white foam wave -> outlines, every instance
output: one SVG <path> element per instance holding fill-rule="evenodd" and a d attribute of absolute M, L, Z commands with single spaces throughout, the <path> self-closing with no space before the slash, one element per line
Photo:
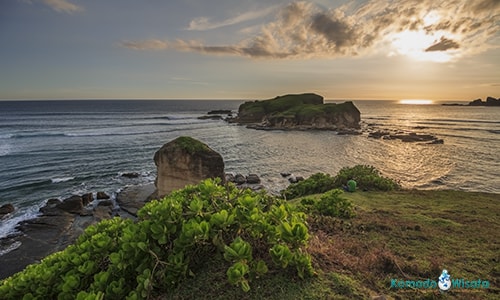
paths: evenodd
<path fill-rule="evenodd" d="M 27 208 L 21 209 L 13 213 L 13 215 L 8 217 L 0 222 L 0 239 L 16 232 L 16 227 L 20 222 L 31 219 L 36 218 L 39 214 L 39 210 L 42 205 L 35 205 Z"/>
<path fill-rule="evenodd" d="M 0 139 L 9 139 L 13 137 L 13 134 L 0 134 Z"/>
<path fill-rule="evenodd" d="M 20 247 L 22 243 L 19 241 L 17 241 L 15 242 L 3 249 L 0 249 L 0 256 L 4 255 Z"/>
<path fill-rule="evenodd" d="M 6 144 L 7 143 L 3 144 L 0 144 L 0 156 L 5 156 L 11 153 L 12 148 L 10 144 Z"/>
<path fill-rule="evenodd" d="M 57 183 L 66 182 L 72 180 L 76 179 L 74 178 L 76 177 L 63 177 L 59 178 L 52 178 L 51 181 L 53 183 Z"/>

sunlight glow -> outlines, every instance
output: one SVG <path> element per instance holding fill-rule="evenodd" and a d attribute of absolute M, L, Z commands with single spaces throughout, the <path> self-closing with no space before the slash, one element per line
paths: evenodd
<path fill-rule="evenodd" d="M 425 50 L 439 42 L 442 38 L 446 38 L 456 40 L 460 40 L 457 35 L 444 30 L 430 31 L 426 28 L 438 23 L 441 19 L 441 16 L 435 11 L 431 11 L 424 15 L 421 16 L 422 25 L 420 28 L 408 29 L 388 35 L 388 40 L 392 46 L 393 50 L 389 55 L 403 55 L 418 61 L 445 62 L 451 61 L 459 55 L 459 49 L 446 49 L 442 51 L 427 51 Z"/>
<path fill-rule="evenodd" d="M 421 105 L 426 105 L 433 104 L 433 100 L 425 99 L 403 99 L 399 101 L 400 104 L 404 104 Z"/>
<path fill-rule="evenodd" d="M 436 43 L 444 34 L 440 32 L 436 32 L 432 34 L 428 34 L 423 30 L 406 30 L 392 35 L 391 43 L 398 55 L 399 54 L 404 55 L 416 60 L 421 61 L 447 62 L 453 59 L 458 52 L 458 50 L 436 51 L 427 52 L 424 50 Z"/>

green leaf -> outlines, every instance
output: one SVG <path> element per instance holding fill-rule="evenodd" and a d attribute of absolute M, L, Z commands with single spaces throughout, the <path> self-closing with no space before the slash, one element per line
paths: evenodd
<path fill-rule="evenodd" d="M 268 268 L 266 263 L 262 260 L 259 260 L 256 265 L 255 268 L 255 272 L 260 276 L 266 274 L 268 272 Z"/>

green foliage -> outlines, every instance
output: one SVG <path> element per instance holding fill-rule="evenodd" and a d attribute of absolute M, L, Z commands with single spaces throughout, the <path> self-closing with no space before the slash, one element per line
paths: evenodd
<path fill-rule="evenodd" d="M 381 174 L 375 167 L 367 165 L 357 165 L 353 167 L 345 167 L 341 169 L 335 177 L 335 181 L 334 183 L 335 187 L 341 187 L 346 184 L 349 179 L 353 178 L 357 183 L 358 188 L 364 190 L 373 190 L 388 191 L 400 189 L 400 185 L 392 179 L 382 176 Z"/>
<path fill-rule="evenodd" d="M 358 189 L 365 190 L 373 190 L 388 191 L 400 189 L 400 185 L 395 181 L 389 178 L 382 176 L 378 170 L 375 167 L 366 165 L 357 165 L 355 166 L 342 168 L 335 177 L 331 177 L 329 174 L 319 173 L 314 174 L 303 181 L 290 185 L 282 192 L 282 196 L 287 199 L 292 199 L 309 195 L 322 193 L 337 188 L 341 188 L 346 185 L 348 180 L 352 178 L 357 182 Z"/>
<path fill-rule="evenodd" d="M 308 178 L 304 180 L 294 184 L 289 185 L 282 193 L 283 197 L 287 199 L 292 199 L 303 196 L 308 195 L 314 194 L 323 193 L 336 187 L 335 184 L 335 179 L 328 174 L 321 173 L 317 173 L 312 175 Z"/>
<path fill-rule="evenodd" d="M 188 276 L 195 276 L 195 271 L 206 257 L 223 256 L 227 264 L 226 275 L 229 283 L 239 286 L 244 291 L 249 291 L 252 280 L 265 274 L 271 269 L 281 270 L 291 268 L 295 269 L 298 276 L 303 278 L 313 273 L 310 256 L 304 250 L 309 234 L 304 223 L 306 216 L 284 201 L 266 194 L 237 189 L 232 185 L 222 186 L 219 180 L 207 180 L 196 186 L 190 186 L 172 193 L 161 200 L 154 200 L 144 206 L 138 213 L 139 220 L 135 223 L 130 220 L 116 218 L 88 227 L 75 244 L 60 252 L 50 255 L 39 264 L 28 266 L 25 270 L 6 279 L 0 283 L 0 299 L 38 298 L 59 299 L 142 299 L 152 297 L 170 290 Z"/>
<path fill-rule="evenodd" d="M 301 204 L 306 210 L 315 214 L 318 214 L 326 216 L 345 218 L 351 218 L 355 216 L 354 209 L 353 205 L 351 201 L 345 198 L 341 197 L 344 192 L 338 189 L 334 189 L 323 194 L 319 199 L 319 200 L 311 198 L 304 198 L 301 200 Z"/>
<path fill-rule="evenodd" d="M 185 136 L 180 136 L 182 137 L 178 137 L 175 141 L 179 147 L 191 154 L 198 152 L 205 152 L 210 151 L 210 148 L 205 144 L 191 137 Z"/>

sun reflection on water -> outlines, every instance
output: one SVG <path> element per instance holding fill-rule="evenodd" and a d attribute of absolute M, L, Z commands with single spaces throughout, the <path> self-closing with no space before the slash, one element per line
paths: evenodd
<path fill-rule="evenodd" d="M 424 99 L 403 99 L 399 101 L 400 104 L 404 104 L 419 105 L 427 105 L 435 103 L 432 101 L 434 100 Z"/>

